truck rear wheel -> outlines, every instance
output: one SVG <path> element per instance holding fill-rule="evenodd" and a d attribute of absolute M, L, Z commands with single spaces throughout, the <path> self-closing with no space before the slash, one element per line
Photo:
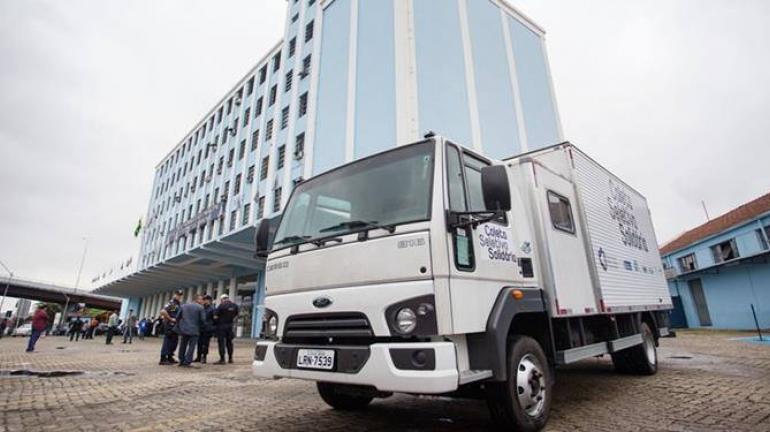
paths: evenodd
<path fill-rule="evenodd" d="M 509 341 L 508 350 L 508 376 L 506 381 L 499 383 L 495 382 L 486 384 L 487 396 L 487 401 L 493 420 L 501 430 L 532 431 L 538 431 L 544 427 L 548 418 L 551 402 L 551 372 L 545 355 L 542 348 L 536 340 L 528 336 L 516 335 Z"/>
<path fill-rule="evenodd" d="M 349 386 L 325 382 L 317 382 L 317 388 L 320 396 L 328 405 L 335 409 L 347 411 L 359 410 L 364 408 L 369 405 L 374 398 L 374 396 L 358 395 L 351 391 Z"/>
<path fill-rule="evenodd" d="M 616 370 L 621 373 L 643 375 L 654 375 L 657 371 L 657 355 L 655 338 L 648 324 L 643 322 L 641 326 L 642 344 L 617 352 L 612 354 L 612 359 Z"/>

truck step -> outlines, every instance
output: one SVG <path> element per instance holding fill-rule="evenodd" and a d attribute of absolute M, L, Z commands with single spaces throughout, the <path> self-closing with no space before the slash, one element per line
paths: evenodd
<path fill-rule="evenodd" d="M 638 345 L 643 343 L 642 334 L 636 334 L 631 336 L 620 338 L 609 342 L 610 352 L 617 352 L 633 346 Z"/>
<path fill-rule="evenodd" d="M 459 380 L 459 384 L 462 385 L 472 382 L 479 381 L 485 379 L 490 378 L 494 375 L 491 370 L 467 370 L 460 373 Z"/>
<path fill-rule="evenodd" d="M 607 342 L 601 342 L 580 347 L 557 351 L 556 356 L 556 360 L 557 364 L 570 364 L 587 358 L 596 357 L 605 354 L 617 352 L 643 343 L 642 334 L 636 334 L 630 336 L 624 337 Z"/>

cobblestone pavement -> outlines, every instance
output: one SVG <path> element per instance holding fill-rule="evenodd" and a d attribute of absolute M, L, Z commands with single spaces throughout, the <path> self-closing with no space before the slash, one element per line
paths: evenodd
<path fill-rule="evenodd" d="M 237 343 L 235 365 L 208 365 L 192 370 L 157 365 L 158 340 L 147 340 L 128 345 L 105 346 L 103 339 L 74 343 L 59 337 L 42 338 L 35 354 L 22 352 L 26 339 L 2 338 L 0 346 L 0 431 L 230 431 L 268 431 L 443 430 L 454 431 L 485 430 L 491 427 L 484 402 L 399 395 L 374 402 L 366 412 L 353 414 L 333 411 L 320 401 L 311 382 L 258 380 L 250 375 L 250 358 L 254 342 Z M 613 372 L 609 359 L 593 359 L 559 371 L 548 431 L 770 431 L 770 347 L 730 339 L 745 334 L 680 331 L 678 338 L 662 340 L 659 373 L 653 377 L 622 376 Z M 10 376 L 7 371 L 22 369 L 38 371 L 80 371 L 84 374 L 58 377 Z"/>

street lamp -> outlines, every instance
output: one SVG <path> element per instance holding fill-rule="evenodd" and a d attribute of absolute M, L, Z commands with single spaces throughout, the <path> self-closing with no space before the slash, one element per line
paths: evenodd
<path fill-rule="evenodd" d="M 10 271 L 6 265 L 1 261 L 0 260 L 0 264 L 9 275 L 9 276 L 7 280 L 2 300 L 0 300 L 0 313 L 2 313 L 3 306 L 6 299 L 10 284 L 11 280 L 14 276 L 12 271 Z"/>

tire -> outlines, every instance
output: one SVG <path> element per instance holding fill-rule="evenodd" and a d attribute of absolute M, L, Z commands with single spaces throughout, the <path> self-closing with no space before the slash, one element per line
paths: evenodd
<path fill-rule="evenodd" d="M 317 387 L 319 394 L 326 404 L 337 410 L 350 411 L 361 410 L 368 406 L 374 398 L 369 396 L 355 395 L 345 391 L 344 387 L 338 384 L 323 382 L 317 382 Z"/>
<path fill-rule="evenodd" d="M 656 343 L 654 335 L 648 324 L 643 322 L 641 326 L 642 344 L 611 354 L 615 369 L 621 373 L 639 375 L 654 375 L 657 371 L 657 358 Z"/>
<path fill-rule="evenodd" d="M 506 382 L 492 382 L 485 385 L 487 393 L 487 403 L 494 423 L 501 430 L 511 430 L 527 432 L 538 431 L 545 427 L 549 415 L 552 395 L 551 386 L 552 381 L 551 370 L 544 352 L 539 343 L 531 337 L 516 335 L 508 341 L 508 373 Z"/>

